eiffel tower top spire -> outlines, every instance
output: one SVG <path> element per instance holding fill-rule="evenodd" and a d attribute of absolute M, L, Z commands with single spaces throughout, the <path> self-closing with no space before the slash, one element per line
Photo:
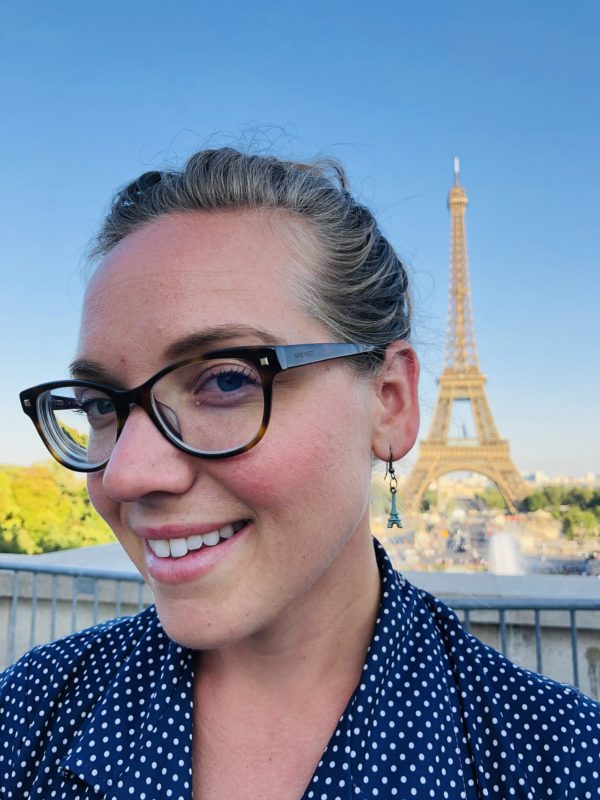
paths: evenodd
<path fill-rule="evenodd" d="M 468 265 L 466 233 L 464 216 L 468 202 L 466 193 L 459 181 L 459 158 L 454 157 L 454 183 L 448 195 L 448 207 L 450 211 L 451 223 L 450 286 L 444 372 L 462 374 L 479 370 L 472 313 Z"/>

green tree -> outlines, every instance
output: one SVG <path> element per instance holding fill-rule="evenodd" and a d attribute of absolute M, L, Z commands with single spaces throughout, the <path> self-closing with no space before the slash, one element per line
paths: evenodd
<path fill-rule="evenodd" d="M 562 520 L 562 530 L 564 535 L 568 538 L 572 538 L 577 535 L 584 535 L 594 533 L 597 529 L 600 521 L 596 514 L 590 510 L 584 510 L 574 507 L 564 512 Z"/>
<path fill-rule="evenodd" d="M 48 462 L 25 467 L 8 466 L 0 467 L 0 551 L 31 554 L 114 541 L 113 534 L 91 506 L 84 483 L 79 477 L 63 469 L 53 462 Z"/>
<path fill-rule="evenodd" d="M 537 491 L 528 497 L 525 502 L 526 510 L 532 512 L 542 509 L 549 511 L 553 516 L 561 522 L 563 534 L 568 538 L 574 538 L 580 535 L 600 535 L 600 490 L 584 487 L 569 487 L 547 486 Z"/>
<path fill-rule="evenodd" d="M 489 509 L 493 509 L 506 510 L 506 503 L 500 491 L 494 486 L 490 486 L 485 488 L 482 492 L 480 492 L 475 496 Z"/>

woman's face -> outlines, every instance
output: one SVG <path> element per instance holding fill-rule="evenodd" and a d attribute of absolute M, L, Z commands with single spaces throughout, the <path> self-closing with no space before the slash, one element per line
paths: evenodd
<path fill-rule="evenodd" d="M 359 380 L 341 360 L 299 368 L 278 376 L 274 382 L 272 416 L 266 436 L 249 452 L 224 460 L 203 460 L 180 452 L 159 433 L 144 411 L 134 406 L 105 470 L 89 475 L 89 495 L 153 590 L 162 624 L 175 641 L 196 648 L 210 648 L 241 640 L 284 621 L 293 610 L 336 592 L 351 573 L 369 535 L 368 496 L 371 461 L 373 390 L 370 380 Z M 292 278 L 306 271 L 273 228 L 284 223 L 257 213 L 226 212 L 218 214 L 198 213 L 165 217 L 128 236 L 106 257 L 91 281 L 85 300 L 78 352 L 82 378 L 104 374 L 104 381 L 128 388 L 139 385 L 162 368 L 182 358 L 222 347 L 282 342 L 293 344 L 333 340 L 328 330 L 305 314 L 293 300 Z M 214 547 L 207 544 L 181 557 L 159 557 L 157 540 L 184 539 L 245 524 L 241 530 Z M 202 337 L 210 334 L 210 343 L 203 348 Z"/>

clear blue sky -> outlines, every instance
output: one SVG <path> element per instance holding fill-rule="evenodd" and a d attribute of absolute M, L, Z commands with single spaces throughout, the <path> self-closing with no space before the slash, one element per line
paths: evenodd
<path fill-rule="evenodd" d="M 571 475 L 600 470 L 600 321 L 600 212 L 600 6 L 595 0 L 483 3 L 479 0 L 416 3 L 309 0 L 299 3 L 229 0 L 213 5 L 196 0 L 84 3 L 3 1 L 0 31 L 0 136 L 2 313 L 0 317 L 0 463 L 26 463 L 46 456 L 18 405 L 18 389 L 63 376 L 74 349 L 81 295 L 80 260 L 114 188 L 144 170 L 178 162 L 202 145 L 262 137 L 282 154 L 304 157 L 330 153 L 345 162 L 357 194 L 378 212 L 385 230 L 410 266 L 415 284 L 417 319 L 415 341 L 423 362 L 424 436 L 436 394 L 435 377 L 441 366 L 446 320 L 449 222 L 445 199 L 452 179 L 452 156 L 461 156 L 461 177 L 470 201 L 467 221 L 475 323 L 480 359 L 496 421 L 519 469 Z"/>

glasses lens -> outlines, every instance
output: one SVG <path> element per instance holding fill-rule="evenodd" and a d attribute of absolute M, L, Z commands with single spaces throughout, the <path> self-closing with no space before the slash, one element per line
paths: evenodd
<path fill-rule="evenodd" d="M 73 466 L 93 466 L 104 462 L 110 455 L 116 441 L 117 419 L 113 403 L 109 396 L 92 387 L 80 386 L 72 387 L 66 386 L 52 389 L 41 394 L 38 398 L 38 417 L 51 446 L 67 463 Z"/>
<path fill-rule="evenodd" d="M 241 360 L 224 358 L 208 360 L 181 367 L 169 373 L 154 385 L 152 395 L 154 410 L 172 436 L 193 449 L 207 453 L 216 453 L 233 450 L 244 446 L 253 440 L 260 431 L 263 418 L 264 396 L 260 375 L 252 364 Z"/>

